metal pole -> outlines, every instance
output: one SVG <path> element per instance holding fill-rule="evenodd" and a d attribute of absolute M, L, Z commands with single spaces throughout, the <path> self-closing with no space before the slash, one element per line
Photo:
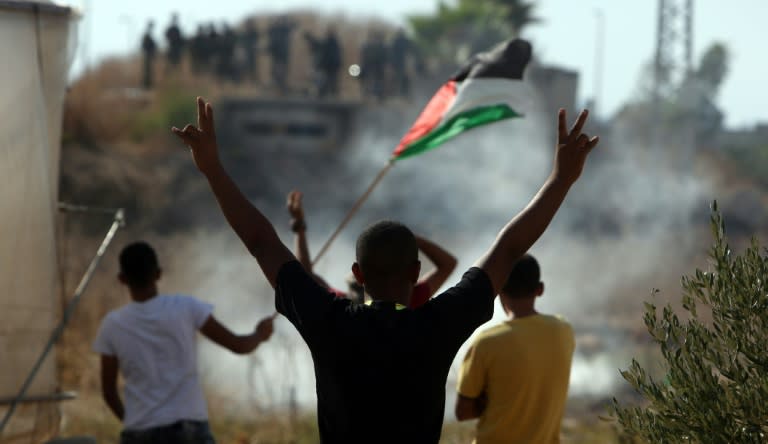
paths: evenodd
<path fill-rule="evenodd" d="M 685 22 L 685 33 L 684 37 L 685 53 L 685 76 L 687 77 L 693 72 L 693 0 L 687 0 L 685 6 L 684 18 Z"/>
<path fill-rule="evenodd" d="M 597 116 L 601 105 L 603 77 L 605 28 L 604 21 L 605 23 L 603 9 L 595 9 L 595 15 L 597 23 L 596 30 L 595 50 L 594 73 L 594 83 L 593 88 L 594 102 L 593 106 L 594 115 Z"/>
<path fill-rule="evenodd" d="M 47 343 L 35 364 L 22 385 L 16 397 L 12 401 L 8 410 L 0 423 L 0 438 L 2 433 L 13 414 L 19 402 L 24 398 L 36 375 L 40 369 L 46 357 L 60 337 L 70 318 L 78 304 L 81 297 L 91 280 L 96 268 L 118 229 L 124 225 L 124 213 L 123 209 L 118 209 L 114 214 L 113 222 L 103 240 L 97 252 L 79 283 L 71 300 L 64 311 L 62 318 L 58 325 L 52 333 Z"/>
<path fill-rule="evenodd" d="M 321 259 L 335 239 L 367 199 L 371 193 L 394 164 L 394 160 L 390 160 L 387 164 L 378 174 L 363 195 L 358 199 L 337 228 L 326 242 L 312 261 L 312 265 L 314 265 Z"/>
<path fill-rule="evenodd" d="M 661 155 L 662 123 L 661 115 L 662 89 L 667 79 L 664 78 L 668 66 L 666 66 L 667 61 L 665 55 L 665 45 L 666 23 L 665 19 L 667 0 L 658 0 L 656 46 L 654 62 L 652 105 L 651 153 L 652 171 L 657 171 L 662 157 Z"/>

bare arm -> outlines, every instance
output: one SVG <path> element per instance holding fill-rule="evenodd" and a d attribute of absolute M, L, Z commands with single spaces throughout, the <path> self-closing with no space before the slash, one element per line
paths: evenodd
<path fill-rule="evenodd" d="M 101 355 L 101 374 L 102 396 L 107 405 L 116 417 L 122 422 L 124 418 L 124 407 L 117 389 L 117 385 L 119 362 L 116 356 L 105 355 Z"/>
<path fill-rule="evenodd" d="M 481 416 L 485 410 L 487 403 L 487 385 L 488 365 L 486 359 L 484 359 L 485 353 L 482 353 L 482 347 L 480 342 L 477 342 L 471 346 L 467 352 L 459 370 L 459 375 L 457 387 L 457 397 L 455 407 L 455 414 L 457 419 L 461 421 L 477 418 Z"/>
<path fill-rule="evenodd" d="M 213 111 L 211 105 L 198 98 L 198 126 L 187 125 L 182 131 L 175 127 L 171 130 L 190 148 L 198 169 L 205 175 L 223 213 L 225 218 L 251 254 L 255 257 L 268 281 L 274 287 L 280 267 L 287 262 L 296 259 L 278 237 L 273 226 L 265 216 L 249 202 L 226 172 L 220 162 L 214 128 Z"/>
<path fill-rule="evenodd" d="M 288 195 L 287 202 L 288 211 L 292 218 L 291 223 L 291 230 L 295 233 L 294 240 L 294 253 L 297 259 L 311 276 L 321 285 L 326 288 L 330 288 L 329 284 L 321 277 L 313 272 L 313 269 L 306 236 L 306 225 L 302 203 L 302 193 L 297 191 L 293 191 Z"/>
<path fill-rule="evenodd" d="M 586 110 L 582 111 L 570 132 L 566 130 L 565 111 L 561 109 L 558 115 L 558 142 L 553 170 L 548 179 L 530 203 L 503 228 L 492 246 L 475 264 L 487 273 L 492 283 L 495 293 L 500 290 L 514 264 L 535 242 L 543 233 L 559 208 L 573 183 L 577 180 L 582 171 L 587 155 L 600 139 L 596 137 L 591 138 L 581 132 L 588 114 Z"/>
<path fill-rule="evenodd" d="M 456 258 L 451 254 L 436 244 L 417 235 L 416 239 L 419 250 L 424 253 L 436 267 L 426 274 L 420 279 L 419 283 L 428 283 L 431 297 L 442 286 L 454 270 L 457 264 Z"/>
<path fill-rule="evenodd" d="M 236 335 L 216 320 L 213 316 L 209 316 L 205 323 L 200 327 L 200 332 L 209 339 L 219 345 L 237 354 L 246 354 L 250 353 L 254 350 L 263 342 L 269 339 L 273 331 L 273 322 L 275 315 L 262 319 L 251 334 L 245 335 Z"/>
<path fill-rule="evenodd" d="M 477 398 L 471 398 L 458 394 L 455 409 L 456 418 L 460 421 L 475 419 L 481 416 L 485 409 L 486 403 L 486 399 L 484 395 Z"/>
<path fill-rule="evenodd" d="M 312 265 L 306 237 L 306 225 L 302 203 L 302 193 L 293 190 L 287 197 L 287 205 L 289 213 L 292 217 L 291 224 L 291 229 L 294 233 L 294 253 L 297 259 L 309 273 L 312 273 Z"/>

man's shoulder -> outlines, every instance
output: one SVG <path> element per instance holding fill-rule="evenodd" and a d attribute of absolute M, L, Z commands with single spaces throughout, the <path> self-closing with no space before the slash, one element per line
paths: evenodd
<path fill-rule="evenodd" d="M 482 269 L 478 267 L 472 267 L 465 271 L 460 281 L 440 294 L 438 297 L 444 294 L 460 291 L 468 291 L 486 293 L 490 296 L 493 292 L 493 286 L 487 273 Z M 491 296 L 495 297 L 495 293 Z"/>
<path fill-rule="evenodd" d="M 575 334 L 572 326 L 568 320 L 563 315 L 555 314 L 540 314 L 539 316 L 548 330 L 554 332 L 555 335 L 563 341 L 568 342 L 573 342 L 575 339 Z"/>
<path fill-rule="evenodd" d="M 480 326 L 492 318 L 493 310 L 493 303 L 495 296 L 492 283 L 486 272 L 479 268 L 473 267 L 466 272 L 458 283 L 428 301 L 415 311 L 422 313 L 426 316 L 431 317 L 449 333 L 457 335 L 453 337 L 460 339 L 462 343 Z"/>
<path fill-rule="evenodd" d="M 106 314 L 102 320 L 102 325 L 107 325 L 119 320 L 127 315 L 131 310 L 132 303 L 128 303 L 116 308 L 111 310 Z"/>
<path fill-rule="evenodd" d="M 276 294 L 301 292 L 299 293 L 316 292 L 334 294 L 329 287 L 324 285 L 305 269 L 298 260 L 293 259 L 285 262 L 279 268 L 276 279 L 275 286 Z"/>
<path fill-rule="evenodd" d="M 507 323 L 503 323 L 498 324 L 480 331 L 473 342 L 474 346 L 485 346 L 493 342 L 499 338 L 504 336 L 510 333 L 510 329 Z"/>
<path fill-rule="evenodd" d="M 119 326 L 126 317 L 129 316 L 128 312 L 129 312 L 131 304 L 126 304 L 110 311 L 102 318 L 99 329 L 99 336 L 109 336 L 115 333 L 114 332 L 115 328 L 119 328 Z"/>
<path fill-rule="evenodd" d="M 170 294 L 168 295 L 157 296 L 163 298 L 159 300 L 159 310 L 169 313 L 185 313 L 181 317 L 172 316 L 174 319 L 193 322 L 198 329 L 214 310 L 214 304 L 197 297 L 181 294 Z"/>
<path fill-rule="evenodd" d="M 180 293 L 170 293 L 166 294 L 161 294 L 157 296 L 158 299 L 163 300 L 178 302 L 200 302 L 201 300 L 197 297 Z"/>
<path fill-rule="evenodd" d="M 197 297 L 183 294 L 161 294 L 156 296 L 156 300 L 159 304 L 176 306 L 181 305 L 191 305 L 206 304 L 208 303 Z"/>
<path fill-rule="evenodd" d="M 463 273 L 462 277 L 462 281 L 466 280 L 477 281 L 485 285 L 491 286 L 490 278 L 485 270 L 481 268 L 476 266 L 472 266 Z"/>
<path fill-rule="evenodd" d="M 277 279 L 279 281 L 281 277 L 289 278 L 293 276 L 300 275 L 309 275 L 299 261 L 295 259 L 287 261 L 280 266 L 278 270 Z"/>
<path fill-rule="evenodd" d="M 547 322 L 548 322 L 554 326 L 557 326 L 563 329 L 572 330 L 572 326 L 565 316 L 558 314 L 540 314 L 541 318 Z"/>
<path fill-rule="evenodd" d="M 295 326 L 301 330 L 322 324 L 329 314 L 339 308 L 344 308 L 346 299 L 336 298 L 335 294 L 331 293 L 328 288 L 322 285 L 311 275 L 305 269 L 297 260 L 293 259 L 282 264 L 279 269 L 274 284 L 275 304 L 278 312 L 287 317 Z"/>

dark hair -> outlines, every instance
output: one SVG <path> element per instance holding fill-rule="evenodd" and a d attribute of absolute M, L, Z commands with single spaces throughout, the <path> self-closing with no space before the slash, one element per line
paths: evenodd
<path fill-rule="evenodd" d="M 361 233 L 357 240 L 356 247 L 356 258 L 359 265 L 368 280 L 372 279 L 376 280 L 390 277 L 402 272 L 418 261 L 418 249 L 415 237 L 411 231 L 403 224 L 392 221 L 381 221 L 370 226 Z"/>
<path fill-rule="evenodd" d="M 540 284 L 540 268 L 536 259 L 531 254 L 526 254 L 517 261 L 510 273 L 502 291 L 506 296 L 515 298 L 518 297 L 524 298 L 529 297 L 536 291 Z"/>
<path fill-rule="evenodd" d="M 148 243 L 139 241 L 125 246 L 119 255 L 120 271 L 127 285 L 133 288 L 142 288 L 152 284 L 156 274 L 159 270 L 159 266 L 156 254 L 154 250 Z"/>

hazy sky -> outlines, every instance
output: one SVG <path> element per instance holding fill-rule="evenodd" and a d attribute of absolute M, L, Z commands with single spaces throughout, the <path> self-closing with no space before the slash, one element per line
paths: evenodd
<path fill-rule="evenodd" d="M 636 92 L 643 64 L 652 58 L 654 47 L 657 0 L 539 0 L 537 13 L 544 21 L 530 28 L 524 35 L 534 43 L 534 50 L 544 62 L 559 65 L 579 71 L 581 75 L 579 96 L 582 101 L 594 95 L 598 10 L 602 12 L 605 32 L 600 114 L 612 113 Z M 378 16 L 393 22 L 403 22 L 403 17 L 410 13 L 431 12 L 437 4 L 437 0 L 389 0 L 374 2 L 363 0 L 280 0 L 268 4 L 262 1 L 220 0 L 214 2 L 201 0 L 135 0 L 128 2 L 105 0 L 75 0 L 70 3 L 81 6 L 85 14 L 81 27 L 81 42 L 74 70 L 79 73 L 86 58 L 92 63 L 109 54 L 125 52 L 136 49 L 147 18 L 155 18 L 160 28 L 164 28 L 172 11 L 179 11 L 183 29 L 190 32 L 199 21 L 236 21 L 246 13 L 285 11 L 298 8 L 319 10 L 330 13 L 342 12 L 354 16 Z M 768 122 L 768 89 L 763 86 L 768 71 L 765 44 L 768 39 L 768 0 L 735 0 L 725 3 L 713 0 L 699 0 L 695 2 L 694 47 L 696 58 L 714 41 L 723 41 L 731 51 L 731 69 L 717 101 L 725 112 L 727 126 L 747 126 L 759 121 Z"/>

